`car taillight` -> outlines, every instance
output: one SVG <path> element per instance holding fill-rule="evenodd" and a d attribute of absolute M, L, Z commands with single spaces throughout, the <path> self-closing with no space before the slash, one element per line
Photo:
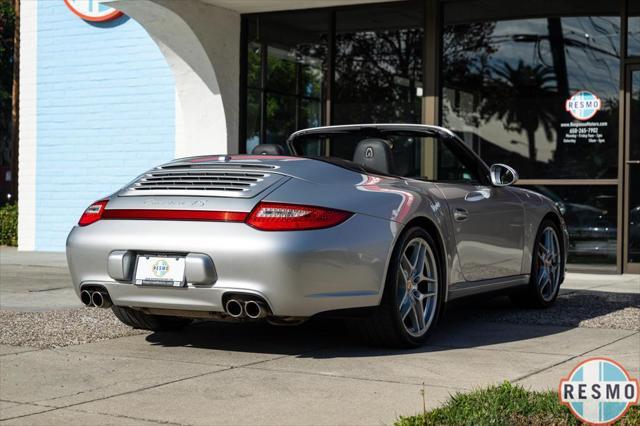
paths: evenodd
<path fill-rule="evenodd" d="M 101 200 L 95 202 L 86 209 L 82 215 L 78 223 L 79 226 L 85 226 L 91 224 L 100 220 L 107 204 L 109 200 Z"/>
<path fill-rule="evenodd" d="M 343 222 L 353 215 L 352 213 L 333 209 L 311 206 L 291 204 L 263 202 L 258 204 L 250 214 L 246 221 L 247 224 L 257 229 L 265 231 L 282 231 L 305 230 L 321 229 L 335 226 Z"/>

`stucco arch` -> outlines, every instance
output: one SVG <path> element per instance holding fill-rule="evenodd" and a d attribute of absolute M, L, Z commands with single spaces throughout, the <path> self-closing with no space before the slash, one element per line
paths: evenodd
<path fill-rule="evenodd" d="M 113 0 L 109 5 L 120 10 L 141 24 L 158 45 L 174 74 L 176 83 L 176 157 L 205 154 L 234 153 L 238 151 L 240 14 L 232 11 L 193 0 Z"/>

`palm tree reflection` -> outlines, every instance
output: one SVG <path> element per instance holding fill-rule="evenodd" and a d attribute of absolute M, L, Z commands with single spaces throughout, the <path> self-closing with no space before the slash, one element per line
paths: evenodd
<path fill-rule="evenodd" d="M 557 121 L 557 112 L 553 102 L 557 94 L 556 89 L 556 77 L 553 69 L 543 65 L 529 65 L 520 60 L 515 67 L 506 62 L 498 66 L 492 67 L 492 72 L 496 76 L 487 87 L 487 95 L 480 112 L 484 120 L 489 121 L 495 117 L 503 122 L 506 128 L 513 131 L 525 132 L 527 136 L 529 149 L 529 160 L 536 161 L 536 145 L 535 134 L 539 127 L 544 130 L 547 140 L 552 140 L 552 133 Z"/>

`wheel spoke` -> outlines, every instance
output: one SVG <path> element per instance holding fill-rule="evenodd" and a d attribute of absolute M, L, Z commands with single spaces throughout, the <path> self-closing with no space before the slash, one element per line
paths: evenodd
<path fill-rule="evenodd" d="M 414 316 L 416 328 L 416 332 L 419 332 L 423 330 L 425 326 L 424 311 L 422 304 L 422 301 L 415 298 L 413 298 L 412 303 L 413 312 Z"/>
<path fill-rule="evenodd" d="M 414 274 L 414 278 L 417 279 L 423 276 L 424 272 L 425 263 L 426 249 L 426 244 L 422 243 L 419 247 L 418 254 L 418 259 L 415 266 Z"/>
<path fill-rule="evenodd" d="M 543 280 L 545 280 L 547 275 L 547 268 L 545 267 L 541 267 L 543 268 L 540 268 L 538 276 L 538 286 L 541 287 L 543 283 Z"/>
<path fill-rule="evenodd" d="M 544 291 L 551 282 L 549 278 L 548 278 L 544 280 L 544 281 L 540 287 L 540 292 L 544 294 Z"/>
<path fill-rule="evenodd" d="M 544 256 L 548 251 L 548 250 L 545 245 L 541 242 L 539 244 L 540 251 L 541 250 L 540 254 Z"/>
<path fill-rule="evenodd" d="M 416 247 L 414 244 L 413 250 L 411 254 L 410 264 L 412 272 L 415 271 L 418 260 L 419 262 L 420 253 L 420 249 L 419 243 Z"/>
<path fill-rule="evenodd" d="M 548 271 L 548 276 L 547 278 L 549 286 L 553 287 L 554 282 L 555 284 L 556 279 L 555 279 L 556 277 L 554 272 L 552 268 L 549 268 Z M 552 289 L 553 291 L 553 288 Z"/>
<path fill-rule="evenodd" d="M 410 298 L 406 295 L 409 293 L 405 293 L 403 300 L 400 305 L 400 316 L 403 322 L 405 320 L 407 316 L 412 310 L 412 304 Z"/>
<path fill-rule="evenodd" d="M 412 270 L 413 268 L 410 262 L 405 253 L 405 254 L 402 255 L 400 264 L 400 268 L 399 268 L 402 274 L 405 281 L 408 281 L 411 275 Z"/>

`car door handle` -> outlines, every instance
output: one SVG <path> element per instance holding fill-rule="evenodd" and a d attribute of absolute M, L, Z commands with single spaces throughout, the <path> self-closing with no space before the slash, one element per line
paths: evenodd
<path fill-rule="evenodd" d="M 465 201 L 475 202 L 490 198 L 490 191 L 486 190 L 479 190 L 477 191 L 472 191 L 467 193 L 465 197 Z"/>
<path fill-rule="evenodd" d="M 632 164 L 640 164 L 640 160 L 629 160 L 627 161 L 626 162 L 626 163 L 631 165 Z"/>
<path fill-rule="evenodd" d="M 455 208 L 453 215 L 455 220 L 461 222 L 467 220 L 469 215 L 467 210 L 459 208 Z"/>

